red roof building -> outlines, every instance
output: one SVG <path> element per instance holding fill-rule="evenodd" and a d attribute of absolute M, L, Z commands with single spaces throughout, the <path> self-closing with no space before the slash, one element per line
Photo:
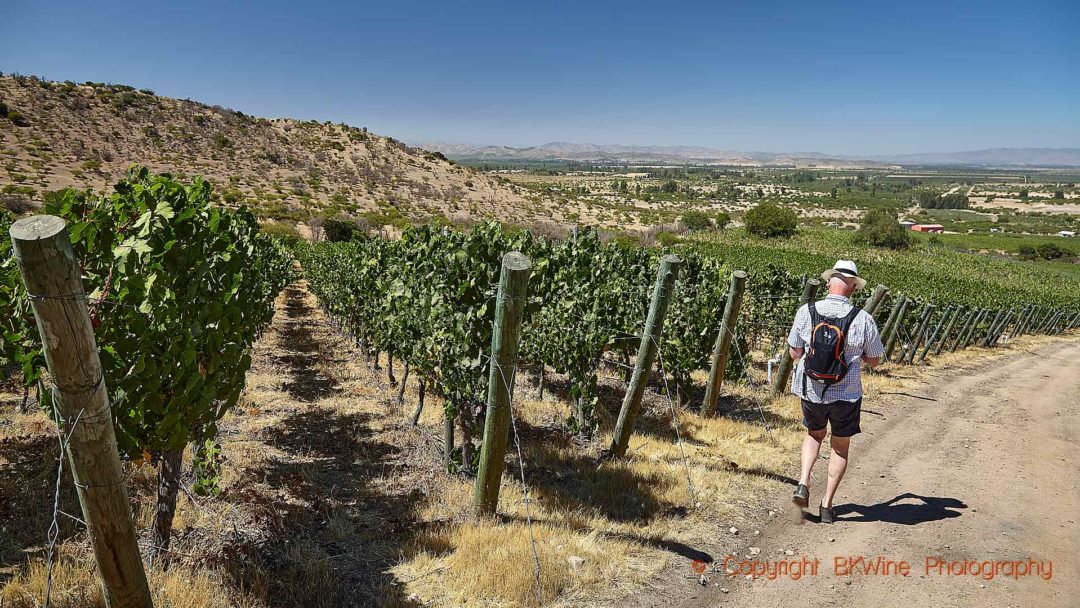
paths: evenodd
<path fill-rule="evenodd" d="M 942 225 L 934 224 L 916 224 L 911 227 L 911 230 L 920 232 L 933 233 L 940 233 L 944 232 L 944 228 Z"/>

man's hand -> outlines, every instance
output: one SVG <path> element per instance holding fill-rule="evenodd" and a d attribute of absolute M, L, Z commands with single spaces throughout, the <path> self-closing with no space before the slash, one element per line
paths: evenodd
<path fill-rule="evenodd" d="M 804 350 L 803 348 L 793 348 L 789 347 L 789 353 L 793 361 L 797 361 L 803 356 Z"/>
<path fill-rule="evenodd" d="M 870 368 L 874 368 L 879 364 L 881 360 L 881 356 L 875 357 L 868 357 L 864 355 L 861 358 L 864 363 Z"/>

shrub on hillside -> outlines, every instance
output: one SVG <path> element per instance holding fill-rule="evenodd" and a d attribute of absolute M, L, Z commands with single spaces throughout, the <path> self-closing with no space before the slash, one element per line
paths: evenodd
<path fill-rule="evenodd" d="M 723 229 L 727 227 L 730 223 L 732 219 L 729 213 L 725 212 L 719 212 L 714 216 L 713 220 L 714 224 L 717 229 Z"/>
<path fill-rule="evenodd" d="M 17 216 L 30 212 L 33 208 L 32 202 L 26 195 L 13 193 L 0 195 L 0 206 L 13 214 Z"/>
<path fill-rule="evenodd" d="M 286 222 L 273 222 L 259 225 L 262 232 L 268 235 L 280 238 L 288 242 L 293 242 L 301 240 L 301 235 L 294 224 Z"/>
<path fill-rule="evenodd" d="M 343 219 L 326 219 L 323 224 L 324 237 L 326 241 L 333 242 L 346 242 L 352 240 L 354 235 L 361 231 L 361 228 L 356 221 Z"/>
<path fill-rule="evenodd" d="M 681 218 L 682 223 L 689 231 L 700 231 L 709 229 L 712 225 L 709 216 L 702 211 L 691 210 L 684 213 Z"/>
<path fill-rule="evenodd" d="M 910 246 L 911 236 L 910 231 L 899 224 L 896 213 L 890 210 L 877 208 L 867 211 L 863 218 L 856 237 L 859 242 L 878 247 L 886 247 L 892 249 L 902 249 Z"/>
<path fill-rule="evenodd" d="M 1044 243 L 1037 246 L 1036 251 L 1039 256 L 1047 260 L 1059 259 L 1068 254 L 1068 251 L 1054 243 Z"/>
<path fill-rule="evenodd" d="M 779 206 L 771 203 L 760 203 L 744 215 L 747 232 L 755 236 L 766 237 L 790 236 L 795 234 L 797 225 L 797 217 L 794 211 Z"/>

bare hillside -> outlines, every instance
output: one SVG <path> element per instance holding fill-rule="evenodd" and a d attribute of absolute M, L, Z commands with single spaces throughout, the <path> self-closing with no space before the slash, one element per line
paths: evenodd
<path fill-rule="evenodd" d="M 234 110 L 160 96 L 121 85 L 60 83 L 22 76 L 0 76 L 0 187 L 5 195 L 40 200 L 44 192 L 65 187 L 105 189 L 121 176 L 130 163 L 141 163 L 156 171 L 205 176 L 215 184 L 217 196 L 228 206 L 245 203 L 267 218 L 301 221 L 315 214 L 332 215 L 340 213 L 371 216 L 376 219 L 485 216 L 525 223 L 539 217 L 553 217 L 526 198 L 520 187 L 449 162 L 442 155 L 407 146 L 396 140 L 343 124 L 252 117 Z"/>

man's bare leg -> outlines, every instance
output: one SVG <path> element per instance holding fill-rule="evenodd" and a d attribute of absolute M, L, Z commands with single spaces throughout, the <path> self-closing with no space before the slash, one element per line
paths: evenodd
<path fill-rule="evenodd" d="M 821 445 L 826 434 L 826 429 L 818 431 L 808 431 L 802 447 L 801 466 L 801 475 L 799 483 L 808 487 L 811 474 L 814 465 L 818 457 Z"/>
<path fill-rule="evenodd" d="M 829 473 L 825 492 L 821 504 L 827 508 L 831 509 L 833 504 L 833 498 L 847 468 L 850 437 L 835 437 L 831 438 L 831 452 L 829 462 Z M 806 449 L 804 443 L 804 470 Z"/>

